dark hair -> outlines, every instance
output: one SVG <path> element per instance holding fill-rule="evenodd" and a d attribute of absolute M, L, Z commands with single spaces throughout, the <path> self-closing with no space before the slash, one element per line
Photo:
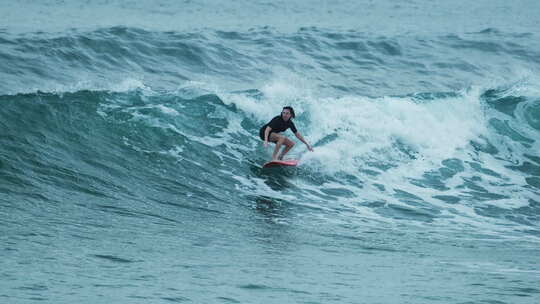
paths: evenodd
<path fill-rule="evenodd" d="M 283 110 L 289 110 L 291 114 L 292 118 L 295 118 L 295 114 L 294 110 L 291 106 L 290 106 L 283 107 Z"/>

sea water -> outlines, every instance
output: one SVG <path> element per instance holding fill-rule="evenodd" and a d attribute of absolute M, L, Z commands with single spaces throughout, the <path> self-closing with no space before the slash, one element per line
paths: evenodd
<path fill-rule="evenodd" d="M 0 1 L 0 303 L 536 303 L 540 303 L 540 5 L 537 1 L 209 1 Z M 298 168 L 261 169 L 272 153 L 259 140 L 258 128 L 280 113 L 282 106 L 294 106 L 298 130 L 315 149 L 310 153 L 299 140 L 289 156 L 301 160 Z"/>

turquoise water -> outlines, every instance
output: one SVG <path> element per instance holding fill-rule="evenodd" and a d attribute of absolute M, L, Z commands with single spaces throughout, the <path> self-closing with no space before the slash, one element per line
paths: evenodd
<path fill-rule="evenodd" d="M 305 1 L 289 2 L 151 1 L 4 2 L 0 17 L 0 303 L 536 303 L 540 301 L 540 45 L 538 19 L 540 7 L 535 1 L 489 1 L 440 3 L 429 1 Z M 262 170 L 261 166 L 272 154 L 262 146 L 257 131 L 286 105 L 293 105 L 297 114 L 295 125 L 316 150 L 311 154 L 299 141 L 290 154 L 301 161 L 297 168 Z"/>

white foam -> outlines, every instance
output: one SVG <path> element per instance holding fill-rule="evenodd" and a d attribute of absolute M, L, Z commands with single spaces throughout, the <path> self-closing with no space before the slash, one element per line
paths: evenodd
<path fill-rule="evenodd" d="M 163 105 L 157 105 L 156 108 L 158 108 L 162 113 L 174 116 L 176 115 L 180 115 L 180 113 L 174 109 Z"/>
<path fill-rule="evenodd" d="M 107 88 L 105 89 L 114 92 L 127 92 L 132 91 L 138 89 L 146 90 L 147 91 L 152 91 L 149 87 L 144 84 L 142 80 L 133 78 L 127 78 L 118 83 L 113 84 Z"/>
<path fill-rule="evenodd" d="M 477 92 L 470 92 L 458 97 L 419 104 L 410 98 L 386 97 L 374 99 L 354 96 L 322 99 L 312 103 L 308 109 L 310 121 L 308 135 L 312 142 L 323 140 L 328 134 L 333 134 L 335 139 L 316 147 L 316 153 L 306 155 L 304 160 L 309 163 L 319 161 L 323 169 L 331 173 L 342 171 L 357 174 L 359 169 L 365 169 L 367 163 L 389 164 L 393 166 L 392 172 L 401 171 L 402 176 L 413 176 L 422 172 L 434 164 L 451 157 L 469 144 L 470 140 L 476 138 L 486 130 L 485 123 Z M 382 171 L 376 168 L 371 168 L 377 171 Z"/>
<path fill-rule="evenodd" d="M 272 72 L 271 79 L 261 85 L 260 90 L 262 96 L 257 98 L 243 94 L 234 94 L 223 92 L 217 92 L 225 104 L 233 104 L 242 111 L 255 120 L 260 123 L 265 123 L 281 112 L 282 107 L 287 106 L 294 106 L 297 116 L 306 110 L 310 102 L 315 99 L 310 97 L 313 93 L 314 89 L 309 81 L 290 71 L 280 68 L 275 68 Z"/>

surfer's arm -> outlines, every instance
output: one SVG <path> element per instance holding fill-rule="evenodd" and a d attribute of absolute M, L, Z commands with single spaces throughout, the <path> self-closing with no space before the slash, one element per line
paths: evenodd
<path fill-rule="evenodd" d="M 309 151 L 313 151 L 312 147 L 311 147 L 299 132 L 295 132 L 297 133 L 294 133 L 297 138 L 306 145 Z"/>
<path fill-rule="evenodd" d="M 268 126 L 265 128 L 264 135 L 264 146 L 267 147 L 268 145 L 268 141 L 269 135 L 272 129 L 270 126 Z"/>

